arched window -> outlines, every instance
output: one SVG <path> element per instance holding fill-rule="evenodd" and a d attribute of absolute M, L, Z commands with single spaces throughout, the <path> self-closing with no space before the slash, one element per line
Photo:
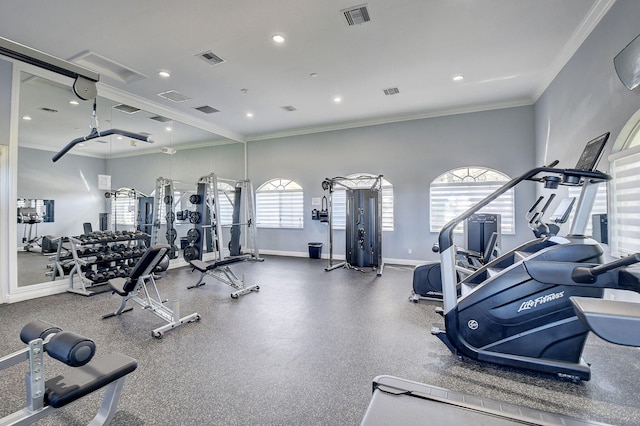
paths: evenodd
<path fill-rule="evenodd" d="M 304 225 L 304 215 L 303 190 L 301 186 L 292 180 L 277 178 L 268 181 L 261 185 L 256 191 L 256 217 L 257 227 L 270 228 L 292 228 L 301 229 Z"/>
<path fill-rule="evenodd" d="M 611 216 L 608 221 L 610 229 L 611 244 L 611 252 L 615 255 L 626 255 L 635 253 L 640 251 L 640 110 L 629 121 L 622 131 L 609 159 L 612 178 L 610 190 L 611 202 Z"/>
<path fill-rule="evenodd" d="M 394 231 L 394 213 L 393 186 L 387 179 L 381 178 L 382 212 L 382 231 Z M 336 186 L 332 195 L 332 225 L 334 229 L 346 229 L 346 194 L 344 188 L 340 186 Z M 342 183 L 354 189 L 361 188 L 370 188 L 375 182 L 379 175 L 367 173 L 360 173 L 347 176 L 345 177 L 351 180 L 343 181 Z"/>
<path fill-rule="evenodd" d="M 507 175 L 491 169 L 479 167 L 463 167 L 446 172 L 435 179 L 430 186 L 430 232 L 439 232 L 444 225 L 499 188 L 510 179 Z M 512 188 L 478 212 L 501 214 L 501 234 L 515 234 L 514 211 L 514 192 Z M 458 227 L 456 231 L 461 232 L 462 227 Z"/>

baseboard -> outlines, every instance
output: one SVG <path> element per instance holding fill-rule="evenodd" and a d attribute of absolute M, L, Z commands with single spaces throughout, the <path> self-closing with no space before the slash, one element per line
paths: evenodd
<path fill-rule="evenodd" d="M 66 292 L 69 287 L 68 279 L 49 282 L 49 283 L 37 284 L 19 287 L 6 296 L 6 300 L 3 301 L 7 303 L 12 303 L 24 301 L 36 298 L 43 297 Z"/>
<path fill-rule="evenodd" d="M 308 253 L 304 252 L 283 251 L 275 250 L 270 250 L 260 249 L 260 254 L 280 256 L 293 257 L 309 257 Z M 386 264 L 401 265 L 412 266 L 416 266 L 426 261 L 422 260 L 407 259 L 387 258 L 383 258 L 383 262 Z M 335 255 L 334 253 L 333 260 L 344 260 L 346 259 L 345 255 Z M 325 253 L 321 254 L 322 259 L 328 260 L 329 256 Z"/>

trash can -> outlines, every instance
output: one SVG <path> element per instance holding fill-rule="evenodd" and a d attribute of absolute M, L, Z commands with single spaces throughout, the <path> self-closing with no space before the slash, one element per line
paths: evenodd
<path fill-rule="evenodd" d="M 321 257 L 323 243 L 316 242 L 312 242 L 308 244 L 309 256 L 310 258 L 315 259 L 320 259 Z"/>

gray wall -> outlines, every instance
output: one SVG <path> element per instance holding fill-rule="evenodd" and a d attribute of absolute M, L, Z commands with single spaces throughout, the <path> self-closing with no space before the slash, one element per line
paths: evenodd
<path fill-rule="evenodd" d="M 20 148 L 18 152 L 18 182 L 17 186 L 18 198 L 45 199 L 55 199 L 54 223 L 38 223 L 38 235 L 48 235 L 61 236 L 78 235 L 83 232 L 82 222 L 91 222 L 97 230 L 98 218 L 98 213 L 103 212 L 105 207 L 105 200 L 103 191 L 98 191 L 98 175 L 106 172 L 106 160 L 67 154 L 54 164 L 51 159 L 53 152 L 24 148 Z M 18 244 L 21 241 L 25 225 L 18 225 Z"/>
<path fill-rule="evenodd" d="M 639 19 L 640 15 L 640 3 L 636 0 L 618 0 L 555 79 L 535 105 L 536 129 L 536 153 L 538 165 L 544 163 L 545 144 L 548 138 L 548 151 L 546 163 L 556 159 L 561 161 L 560 166 L 569 167 L 574 165 L 587 141 L 607 131 L 611 131 L 611 139 L 615 140 L 623 126 L 640 107 L 640 90 L 629 92 L 616 75 L 613 63 L 614 56 L 640 33 Z M 605 154 L 599 168 L 604 171 L 608 170 L 608 162 Z M 613 141 L 609 141 L 609 147 L 613 145 Z"/>
<path fill-rule="evenodd" d="M 220 177 L 232 179 L 244 179 L 244 145 L 239 143 L 211 147 L 179 150 L 173 155 L 167 155 L 162 153 L 112 159 L 108 161 L 108 170 L 112 178 L 112 189 L 123 187 L 133 188 L 147 194 L 154 190 L 157 177 L 163 177 L 182 182 L 181 184 L 191 189 L 195 190 L 198 179 L 203 176 L 213 173 Z"/>
<path fill-rule="evenodd" d="M 259 229 L 260 249 L 288 252 L 307 252 L 307 242 L 327 240 L 326 226 L 310 219 L 311 198 L 324 196 L 320 183 L 325 177 L 342 176 L 357 173 L 383 174 L 394 186 L 394 232 L 384 232 L 383 257 L 416 261 L 438 258 L 430 250 L 438 235 L 429 231 L 429 183 L 445 171 L 462 166 L 481 166 L 495 169 L 514 177 L 534 166 L 534 117 L 532 106 L 417 120 L 253 142 L 248 144 L 248 164 L 249 176 L 256 188 L 266 181 L 275 178 L 293 179 L 305 189 L 305 222 L 303 230 Z M 512 246 L 532 237 L 523 217 L 533 200 L 534 188 L 522 187 L 516 193 L 516 236 L 503 236 L 503 247 Z M 336 243 L 335 254 L 344 254 L 344 245 L 340 246 Z M 410 247 L 414 254 L 407 254 Z M 342 231 L 336 231 L 337 238 Z"/>

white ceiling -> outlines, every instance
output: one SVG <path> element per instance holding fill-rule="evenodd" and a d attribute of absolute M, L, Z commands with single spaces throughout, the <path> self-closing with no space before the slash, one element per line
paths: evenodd
<path fill-rule="evenodd" d="M 233 0 L 134 1 L 38 0 L 30 1 L 0 0 L 0 36 L 69 61 L 88 51 L 142 75 L 140 79 L 128 83 L 110 76 L 106 70 L 78 62 L 102 74 L 97 93 L 102 97 L 124 92 L 130 94 L 127 104 L 150 104 L 149 110 L 155 109 L 196 124 L 226 138 L 244 141 L 385 122 L 534 103 L 615 0 L 370 0 L 365 3 L 345 0 Z M 367 6 L 371 21 L 348 27 L 341 10 L 363 4 Z M 174 89 L 191 99 L 177 104 L 157 95 Z M 214 66 L 203 61 L 198 55 L 209 50 L 226 61 Z M 44 88 L 40 97 L 36 90 L 32 106 L 48 107 Z M 220 112 L 208 115 L 194 109 L 207 104 Z M 88 102 L 79 106 L 88 124 L 91 109 Z M 275 44 L 270 37 L 281 33 L 286 39 L 282 45 Z M 382 90 L 396 87 L 400 93 L 387 97 Z M 58 140 L 51 149 L 61 149 L 69 140 Z M 159 70 L 170 71 L 171 78 L 158 77 Z M 451 77 L 464 74 L 464 80 L 456 83 Z M 282 106 L 295 106 L 294 112 L 283 111 Z M 172 144 L 190 143 L 176 137 Z M 338 105 L 332 100 L 338 95 L 343 99 Z M 112 127 L 100 121 L 101 129 Z M 105 108 L 98 106 L 99 118 Z M 146 131 L 138 127 L 126 130 Z M 205 135 L 192 136 L 207 140 Z"/>

